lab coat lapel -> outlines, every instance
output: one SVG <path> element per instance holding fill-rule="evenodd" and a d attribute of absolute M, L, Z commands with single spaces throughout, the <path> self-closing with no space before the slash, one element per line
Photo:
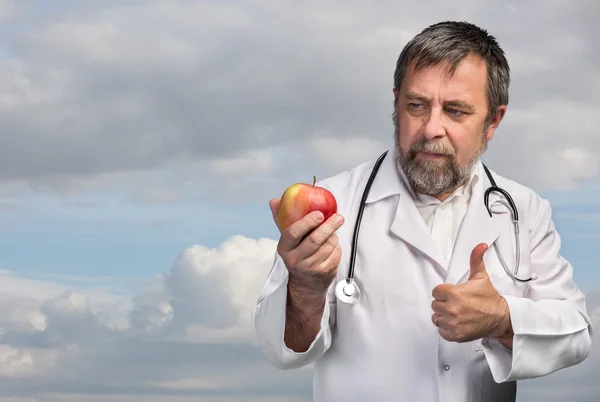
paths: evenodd
<path fill-rule="evenodd" d="M 394 215 L 390 227 L 390 232 L 437 263 L 438 267 L 441 272 L 445 271 L 443 265 L 439 251 L 427 227 L 420 214 L 406 185 L 399 174 L 395 161 L 396 157 L 395 151 L 392 147 L 384 160 L 374 181 L 367 199 L 367 204 L 379 201 L 390 196 L 396 196 L 397 203 Z"/>
<path fill-rule="evenodd" d="M 446 282 L 457 284 L 467 279 L 470 271 L 470 257 L 473 250 L 479 243 L 486 243 L 490 248 L 495 240 L 500 236 L 500 230 L 499 225 L 501 220 L 491 218 L 484 203 L 484 193 L 486 189 L 490 184 L 480 161 L 477 166 L 478 172 L 478 179 L 473 189 L 473 192 L 464 219 L 460 228 L 450 263 Z M 490 204 L 494 201 L 495 195 L 492 193 L 489 200 Z"/>
<path fill-rule="evenodd" d="M 409 193 L 405 190 L 401 192 L 398 202 L 398 206 L 393 220 L 391 226 L 391 232 L 413 247 L 419 250 L 432 260 L 437 263 L 439 272 L 444 272 L 443 261 L 437 246 L 415 204 Z"/>

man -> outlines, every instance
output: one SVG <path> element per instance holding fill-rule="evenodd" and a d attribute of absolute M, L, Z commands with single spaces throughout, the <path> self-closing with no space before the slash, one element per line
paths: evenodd
<path fill-rule="evenodd" d="M 317 184 L 331 190 L 338 202 L 338 213 L 325 221 L 319 212 L 312 213 L 281 232 L 274 264 L 254 312 L 255 331 L 266 358 L 275 366 L 286 370 L 314 363 L 314 401 L 506 402 L 516 400 L 516 381 L 543 376 L 584 361 L 591 347 L 592 330 L 583 295 L 573 282 L 571 265 L 560 255 L 560 239 L 553 224 L 549 202 L 525 187 L 486 169 L 480 159 L 506 112 L 508 102 L 509 66 L 496 40 L 478 27 L 468 23 L 446 22 L 428 27 L 406 45 L 398 60 L 394 77 L 394 146 L 384 158 L 367 195 L 358 238 L 354 277 L 362 295 L 356 304 L 346 304 L 335 292 L 336 283 L 347 278 L 354 230 L 363 191 L 375 164 L 372 160 Z M 487 210 L 485 190 L 495 184 L 509 193 L 510 198 L 498 191 L 490 193 Z M 518 241 L 514 231 L 510 200 L 518 210 Z M 276 219 L 279 200 L 269 203 Z"/>

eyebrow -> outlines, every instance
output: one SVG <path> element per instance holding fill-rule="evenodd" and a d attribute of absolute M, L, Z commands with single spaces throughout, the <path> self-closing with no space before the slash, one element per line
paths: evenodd
<path fill-rule="evenodd" d="M 425 103 L 430 103 L 431 101 L 430 99 L 422 95 L 412 92 L 407 92 L 405 97 L 406 97 L 407 100 L 416 100 Z"/>
<path fill-rule="evenodd" d="M 451 100 L 444 102 L 444 107 L 456 107 L 464 110 L 470 113 L 475 113 L 476 110 L 474 106 L 467 102 L 459 100 Z M 407 100 L 414 100 L 419 101 L 425 103 L 430 103 L 431 99 L 422 95 L 418 94 L 414 92 L 408 92 L 405 96 Z"/>

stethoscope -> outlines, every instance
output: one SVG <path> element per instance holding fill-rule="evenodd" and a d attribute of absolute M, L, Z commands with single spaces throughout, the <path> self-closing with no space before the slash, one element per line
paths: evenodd
<path fill-rule="evenodd" d="M 353 304 L 357 303 L 361 296 L 361 290 L 354 279 L 354 275 L 356 255 L 356 248 L 363 212 L 370 189 L 383 160 L 389 151 L 385 151 L 377 160 L 371 173 L 364 190 L 358 212 L 351 245 L 350 263 L 347 278 L 339 281 L 335 288 L 335 292 L 337 299 L 343 303 L 349 304 Z M 502 188 L 498 187 L 489 170 L 484 164 L 483 166 L 486 174 L 491 184 L 486 190 L 484 196 L 484 202 L 490 216 L 492 217 L 491 207 L 494 203 L 498 202 L 506 206 L 511 212 L 514 227 L 516 250 L 516 265 L 513 274 L 508 267 L 496 242 L 492 243 L 501 264 L 506 272 L 513 280 L 524 283 L 536 279 L 535 274 L 528 278 L 524 279 L 517 277 L 520 263 L 520 252 L 518 219 L 518 210 L 510 194 Z M 489 206 L 489 197 L 492 192 L 498 192 L 504 196 L 507 201 L 501 200 L 497 200 Z"/>

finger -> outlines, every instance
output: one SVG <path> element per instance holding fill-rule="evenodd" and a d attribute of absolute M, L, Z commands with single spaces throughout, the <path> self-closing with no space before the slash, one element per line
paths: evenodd
<path fill-rule="evenodd" d="M 335 214 L 326 221 L 311 232 L 301 243 L 298 247 L 297 251 L 299 259 L 305 259 L 312 255 L 329 239 L 331 235 L 335 233 L 343 223 L 343 218 L 340 214 Z"/>
<path fill-rule="evenodd" d="M 451 329 L 444 327 L 441 323 L 439 319 L 438 321 L 438 332 L 443 339 L 450 342 L 458 342 L 458 340 Z"/>
<path fill-rule="evenodd" d="M 298 267 L 291 271 L 290 275 L 304 278 L 303 280 L 310 284 L 309 286 L 315 290 L 321 290 L 329 286 L 336 275 L 342 253 L 341 248 L 338 244 L 326 257 L 324 260 L 320 261 L 315 265 L 308 268 Z"/>
<path fill-rule="evenodd" d="M 280 203 L 280 199 L 278 198 L 274 198 L 270 200 L 269 204 L 272 214 L 273 220 L 277 226 L 281 233 L 281 229 L 279 225 L 278 218 L 278 212 Z"/>
<path fill-rule="evenodd" d="M 334 278 L 337 273 L 337 269 L 339 265 L 342 253 L 341 247 L 338 244 L 329 255 L 317 268 L 320 275 L 325 276 L 329 281 Z"/>
<path fill-rule="evenodd" d="M 436 313 L 441 315 L 447 312 L 446 309 L 447 302 L 436 300 L 434 300 L 431 304 L 432 311 Z"/>
<path fill-rule="evenodd" d="M 308 270 L 315 269 L 319 269 L 315 267 L 317 267 L 328 258 L 338 245 L 338 237 L 334 232 L 321 246 L 311 255 L 307 257 L 302 259 L 298 266 L 301 270 L 303 268 Z M 297 255 L 293 255 L 294 252 L 300 251 L 297 249 L 292 252 L 292 258 L 297 258 L 299 254 Z"/>
<path fill-rule="evenodd" d="M 438 314 L 437 321 L 437 326 L 441 329 L 449 330 L 453 329 L 451 325 L 450 324 L 450 318 L 447 316 Z"/>
<path fill-rule="evenodd" d="M 431 318 L 432 322 L 436 327 L 439 326 L 439 321 L 440 315 L 436 313 L 434 313 Z"/>
<path fill-rule="evenodd" d="M 306 236 L 323 222 L 323 213 L 316 211 L 308 214 L 299 220 L 295 222 L 282 232 L 280 242 L 281 251 L 286 252 L 293 250 L 301 243 Z"/>
<path fill-rule="evenodd" d="M 432 295 L 435 300 L 443 301 L 447 301 L 449 298 L 449 290 L 452 285 L 450 284 L 443 284 L 435 287 L 432 292 Z"/>
<path fill-rule="evenodd" d="M 487 277 L 484 260 L 483 260 L 485 252 L 488 247 L 486 243 L 481 243 L 472 250 L 470 258 L 470 274 L 468 280 L 475 279 L 483 278 Z"/>

